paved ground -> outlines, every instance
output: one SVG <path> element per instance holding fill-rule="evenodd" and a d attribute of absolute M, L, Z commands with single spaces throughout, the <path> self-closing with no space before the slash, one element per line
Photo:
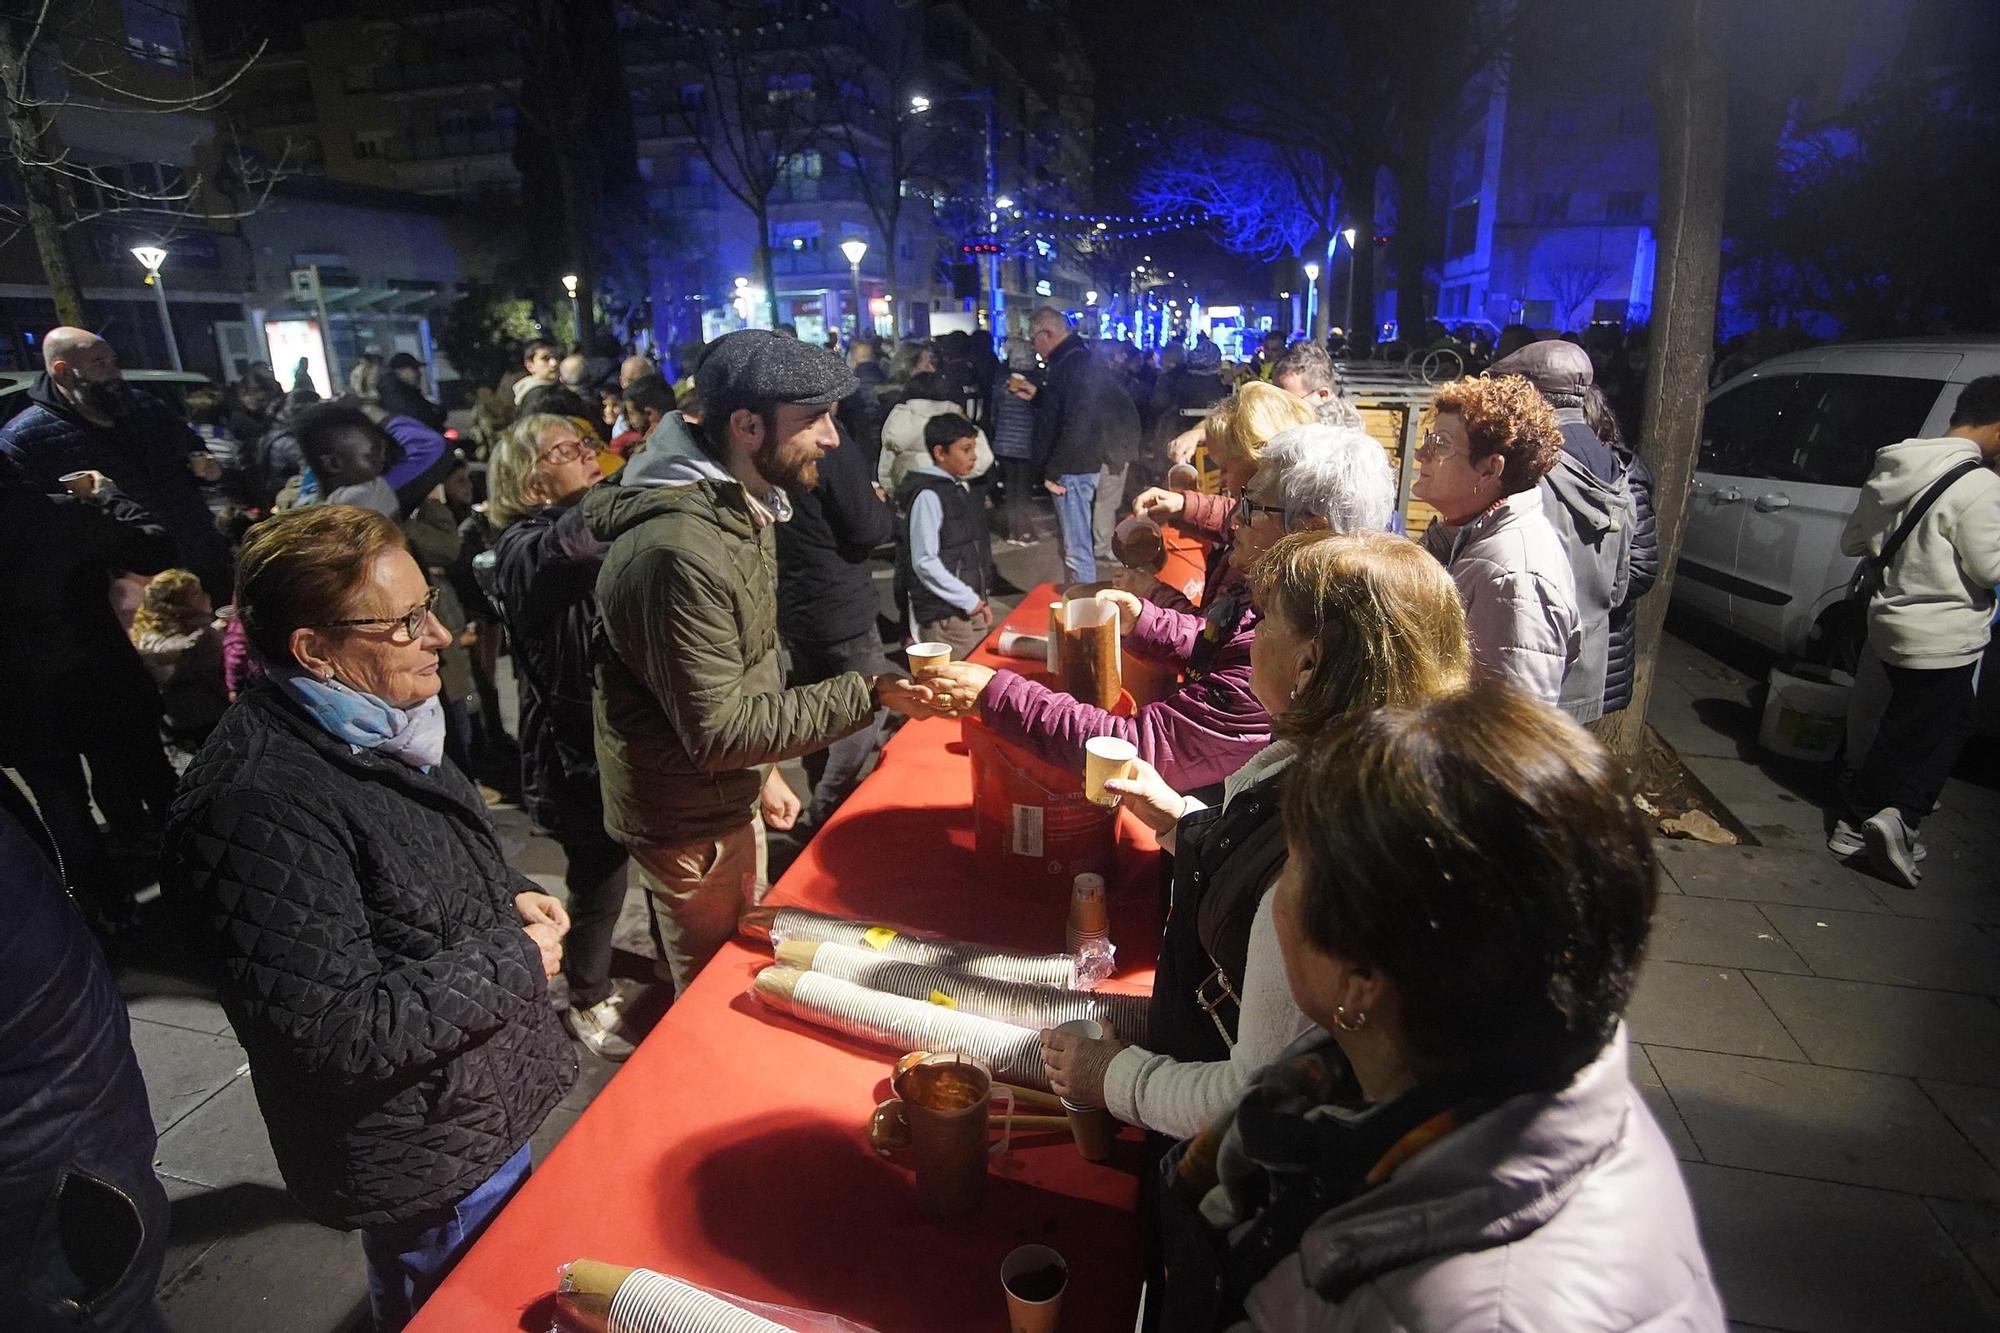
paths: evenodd
<path fill-rule="evenodd" d="M 1734 1327 L 1816 1333 L 2000 1328 L 2000 873 L 2000 793 L 1987 766 L 1980 781 L 1956 780 L 1923 834 L 1932 849 L 1922 889 L 1910 893 L 1833 862 L 1822 849 L 1816 773 L 1762 762 L 1754 751 L 1754 662 L 1732 646 L 1668 639 L 1651 720 L 1763 845 L 1736 849 L 1662 842 L 1665 881 L 1653 947 L 1632 1014 L 1635 1076 L 1679 1152 Z M 147 1074 L 160 1141 L 157 1164 L 175 1202 L 173 1243 L 160 1303 L 179 1333 L 346 1330 L 365 1324 L 356 1240 L 301 1220 L 284 1195 L 255 1106 L 242 1055 L 217 1007 L 164 964 L 124 969 L 136 1045 Z M 561 856 L 511 811 L 498 815 L 515 863 L 556 887 Z M 562 1134 L 615 1069 L 586 1056 L 584 1079 L 537 1136 L 541 1151 Z M 650 951 L 635 900 L 621 934 L 624 967 L 638 976 Z M 1047 574 L 1042 551 L 1005 551 L 1002 564 L 1023 587 Z"/>

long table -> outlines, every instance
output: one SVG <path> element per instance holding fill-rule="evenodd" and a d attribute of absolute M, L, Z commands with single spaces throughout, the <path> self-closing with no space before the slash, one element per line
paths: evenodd
<path fill-rule="evenodd" d="M 1027 1135 L 992 1166 L 984 1205 L 967 1219 L 938 1223 L 918 1216 L 908 1163 L 880 1158 L 865 1140 L 868 1117 L 887 1091 L 891 1055 L 768 1011 L 747 992 L 768 951 L 733 942 L 703 971 L 527 1182 L 414 1321 L 413 1332 L 544 1330 L 558 1266 L 578 1256 L 651 1268 L 751 1299 L 834 1313 L 887 1333 L 1006 1330 L 997 1269 L 1011 1248 L 1031 1241 L 1053 1245 L 1071 1265 L 1062 1326 L 1077 1333 L 1132 1328 L 1142 1267 L 1136 1207 L 1140 1143 L 1129 1130 L 1107 1164 L 1083 1162 L 1066 1131 Z M 1017 883 L 974 853 L 970 770 L 958 722 L 937 719 L 905 725 L 886 747 L 880 764 L 773 888 L 768 901 L 894 922 L 997 945 L 1040 952 L 1062 949 L 1068 886 Z M 1111 988 L 1148 990 L 1159 925 L 1157 848 L 1136 818 L 1120 815 L 1118 862 L 1108 884 L 1121 971 Z M 1007 624 L 1040 633 L 1052 588 L 1032 590 Z M 985 648 L 974 659 L 1008 664 Z"/>

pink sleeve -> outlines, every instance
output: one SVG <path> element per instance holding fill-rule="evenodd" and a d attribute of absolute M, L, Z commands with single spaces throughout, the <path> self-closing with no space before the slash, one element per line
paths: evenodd
<path fill-rule="evenodd" d="M 233 697 L 249 681 L 251 669 L 246 631 L 240 617 L 232 617 L 227 624 L 223 636 L 223 662 L 224 682 L 227 690 Z"/>
<path fill-rule="evenodd" d="M 1188 662 L 1204 628 L 1205 622 L 1201 615 L 1148 602 L 1144 603 L 1131 631 L 1124 638 L 1124 649 L 1142 658 L 1167 665 L 1183 666 Z"/>

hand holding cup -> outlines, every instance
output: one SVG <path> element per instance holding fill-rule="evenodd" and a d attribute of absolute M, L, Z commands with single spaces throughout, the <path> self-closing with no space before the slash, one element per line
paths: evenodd
<path fill-rule="evenodd" d="M 1156 836 L 1174 828 L 1185 811 L 1188 798 L 1168 785 L 1155 768 L 1142 759 L 1133 759 L 1130 776 L 1107 778 L 1103 784 L 1104 793 L 1118 797 L 1119 803 L 1133 812 Z"/>

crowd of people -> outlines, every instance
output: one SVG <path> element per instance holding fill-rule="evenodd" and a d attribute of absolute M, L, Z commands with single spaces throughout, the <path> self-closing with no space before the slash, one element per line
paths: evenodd
<path fill-rule="evenodd" d="M 577 1046 L 614 1061 L 632 1053 L 631 992 L 611 977 L 612 938 L 635 866 L 660 946 L 659 982 L 684 990 L 768 888 L 769 836 L 809 839 L 852 791 L 902 718 L 978 716 L 1001 737 L 1073 770 L 1094 735 L 1133 739 L 1142 762 L 1111 789 L 1171 852 L 1172 881 L 1146 1048 L 1043 1034 L 1053 1084 L 1157 1135 L 1166 1329 L 1493 1326 L 1719 1328 L 1722 1320 L 1672 1155 L 1628 1079 L 1622 1021 L 1646 942 L 1656 867 L 1624 773 L 1583 727 L 1630 699 L 1632 608 L 1656 573 L 1646 480 L 1576 345 L 1534 342 L 1437 394 L 1412 493 L 1437 514 L 1418 542 L 1405 536 L 1394 473 L 1320 345 L 1275 341 L 1235 368 L 1204 340 L 1160 359 L 1089 341 L 1046 307 L 1002 353 L 967 335 L 832 352 L 781 330 L 739 330 L 704 347 L 678 385 L 645 356 L 610 363 L 537 341 L 484 401 L 483 496 L 412 363 L 358 368 L 341 400 L 322 404 L 259 374 L 192 405 L 193 428 L 121 379 L 110 346 L 83 330 L 54 330 L 32 407 L 0 432 L 0 544 L 50 577 L 6 579 L 8 657 L 43 705 L 0 721 L 0 756 L 34 796 L 0 814 L 0 851 L 54 957 L 93 948 L 58 907 L 65 882 L 106 933 L 131 910 L 113 851 L 156 857 L 165 894 L 237 1032 L 285 1183 L 311 1217 L 360 1232 L 376 1326 L 400 1329 L 529 1172 L 528 1137 L 577 1077 Z M 1115 610 L 1126 651 L 1176 678 L 1164 696 L 1124 717 L 963 657 L 996 623 L 996 544 L 1040 541 L 1051 517 L 1065 579 Z M 46 1196 L 82 1169 L 123 1197 L 138 1225 L 92 1233 L 132 1253 L 79 1255 L 30 1293 L 38 1314 L 90 1309 L 107 1329 L 142 1319 L 165 1224 L 148 1131 L 68 1138 L 37 1125 L 32 1156 L 0 1166 Z M 90 1046 L 106 1095 L 131 1096 L 130 1044 L 98 959 L 59 980 L 80 1019 L 33 1038 L 48 1061 Z M 1175 524 L 1209 548 L 1200 605 L 1156 580 L 1103 588 L 1119 519 Z M 566 857 L 561 899 L 509 866 L 490 814 L 506 787 Z M 893 659 L 911 641 L 943 640 L 960 660 L 913 675 Z M 892 545 L 899 622 L 885 640 L 873 576 Z M 74 1243 L 43 1214 L 19 1223 L 21 1255 Z M 502 643 L 519 700 L 518 742 L 499 728 Z M 1213 494 L 1181 467 L 1201 452 L 1221 475 Z M 143 581 L 126 628 L 112 592 Z M 811 787 L 794 792 L 778 765 L 799 758 Z"/>

